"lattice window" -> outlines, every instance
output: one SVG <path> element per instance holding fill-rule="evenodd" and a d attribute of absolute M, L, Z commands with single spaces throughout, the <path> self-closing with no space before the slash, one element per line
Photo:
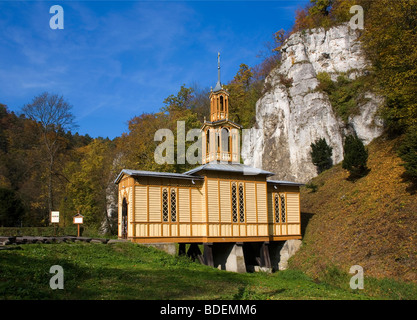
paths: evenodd
<path fill-rule="evenodd" d="M 240 183 L 239 186 L 239 221 L 242 223 L 246 222 L 245 221 L 245 215 L 244 198 L 244 190 L 243 183 Z"/>
<path fill-rule="evenodd" d="M 280 210 L 279 212 L 280 206 L 279 196 L 276 192 L 274 195 L 274 209 L 275 219 L 275 223 L 279 223 L 280 221 Z"/>
<path fill-rule="evenodd" d="M 176 193 L 175 189 L 171 189 L 171 197 L 170 201 L 171 205 L 170 207 L 171 211 L 171 222 L 176 222 L 177 215 L 176 198 Z"/>
<path fill-rule="evenodd" d="M 281 222 L 284 223 L 286 222 L 286 212 L 285 195 L 283 194 L 280 196 L 281 200 Z"/>
<path fill-rule="evenodd" d="M 162 192 L 162 214 L 163 222 L 168 222 L 169 216 L 169 210 L 168 195 L 168 191 L 165 187 Z"/>
<path fill-rule="evenodd" d="M 232 204 L 232 220 L 235 224 L 238 220 L 237 205 L 237 188 L 236 183 L 233 182 L 232 185 L 232 194 L 231 198 Z"/>

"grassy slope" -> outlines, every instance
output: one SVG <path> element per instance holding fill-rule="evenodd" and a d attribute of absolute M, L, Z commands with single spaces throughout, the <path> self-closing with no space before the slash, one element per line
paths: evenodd
<path fill-rule="evenodd" d="M 368 175 L 354 182 L 347 180 L 349 174 L 338 165 L 313 179 L 313 183 L 319 186 L 318 191 L 314 193 L 303 187 L 301 198 L 302 212 L 303 219 L 307 221 L 303 247 L 291 262 L 291 266 L 305 271 L 314 278 L 325 278 L 328 271 L 335 267 L 347 273 L 352 265 L 361 265 L 364 269 L 364 275 L 376 278 L 388 278 L 406 281 L 417 282 L 417 199 L 415 187 L 403 178 L 404 169 L 401 165 L 401 160 L 396 155 L 396 147 L 400 139 L 389 140 L 381 136 L 368 146 L 369 153 L 368 166 L 371 170 Z"/>
<path fill-rule="evenodd" d="M 21 245 L 22 250 L 0 250 L 0 299 L 143 299 L 236 299 L 353 299 L 392 298 L 384 292 L 378 296 L 372 296 L 362 291 L 346 289 L 323 282 L 317 283 L 300 271 L 290 270 L 270 274 L 256 273 L 239 274 L 222 271 L 192 262 L 184 257 L 172 256 L 154 249 L 128 243 L 106 245 L 98 244 L 77 243 L 73 244 L 37 244 Z M 49 281 L 53 275 L 48 272 L 51 265 L 61 265 L 64 271 L 64 290 L 52 290 L 49 286 Z"/>

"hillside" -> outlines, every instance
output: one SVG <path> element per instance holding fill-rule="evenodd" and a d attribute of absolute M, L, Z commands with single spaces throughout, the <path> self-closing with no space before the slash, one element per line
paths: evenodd
<path fill-rule="evenodd" d="M 320 279 L 334 266 L 347 273 L 352 265 L 359 265 L 363 267 L 365 277 L 386 278 L 417 282 L 417 203 L 416 188 L 404 178 L 404 170 L 400 160 L 396 155 L 396 149 L 402 138 L 389 139 L 383 136 L 374 140 L 368 147 L 369 153 L 368 166 L 370 170 L 368 175 L 356 181 L 348 181 L 349 173 L 341 168 L 341 163 L 311 180 L 319 188 L 314 193 L 311 188 L 303 187 L 301 198 L 301 209 L 305 227 L 303 246 L 290 262 L 292 267 L 301 269 L 314 278 Z"/>

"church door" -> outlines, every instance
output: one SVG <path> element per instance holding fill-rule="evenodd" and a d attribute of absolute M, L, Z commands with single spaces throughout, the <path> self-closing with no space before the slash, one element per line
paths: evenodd
<path fill-rule="evenodd" d="M 127 203 L 126 198 L 123 199 L 122 208 L 121 227 L 121 236 L 123 239 L 127 239 L 127 224 L 128 226 L 127 217 L 128 207 Z"/>

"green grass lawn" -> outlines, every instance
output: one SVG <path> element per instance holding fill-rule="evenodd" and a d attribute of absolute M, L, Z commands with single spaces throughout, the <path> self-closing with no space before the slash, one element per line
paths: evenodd
<path fill-rule="evenodd" d="M 0 299 L 86 299 L 90 300 L 111 299 L 156 299 L 160 300 L 177 299 L 231 299 L 235 300 L 258 299 L 396 299 L 400 298 L 417 299 L 416 286 L 409 284 L 389 284 L 392 292 L 387 289 L 381 281 L 368 281 L 365 277 L 365 290 L 353 290 L 349 288 L 349 277 L 337 274 L 327 282 L 317 283 L 300 271 L 292 270 L 276 272 L 272 274 L 258 273 L 240 274 L 217 270 L 191 261 L 185 257 L 172 256 L 152 248 L 129 243 L 120 243 L 108 245 L 81 243 L 67 243 L 63 244 L 35 244 L 21 245 L 22 250 L 0 250 Z M 54 274 L 48 273 L 52 265 L 61 265 L 64 271 L 64 289 L 51 290 L 49 282 Z"/>

